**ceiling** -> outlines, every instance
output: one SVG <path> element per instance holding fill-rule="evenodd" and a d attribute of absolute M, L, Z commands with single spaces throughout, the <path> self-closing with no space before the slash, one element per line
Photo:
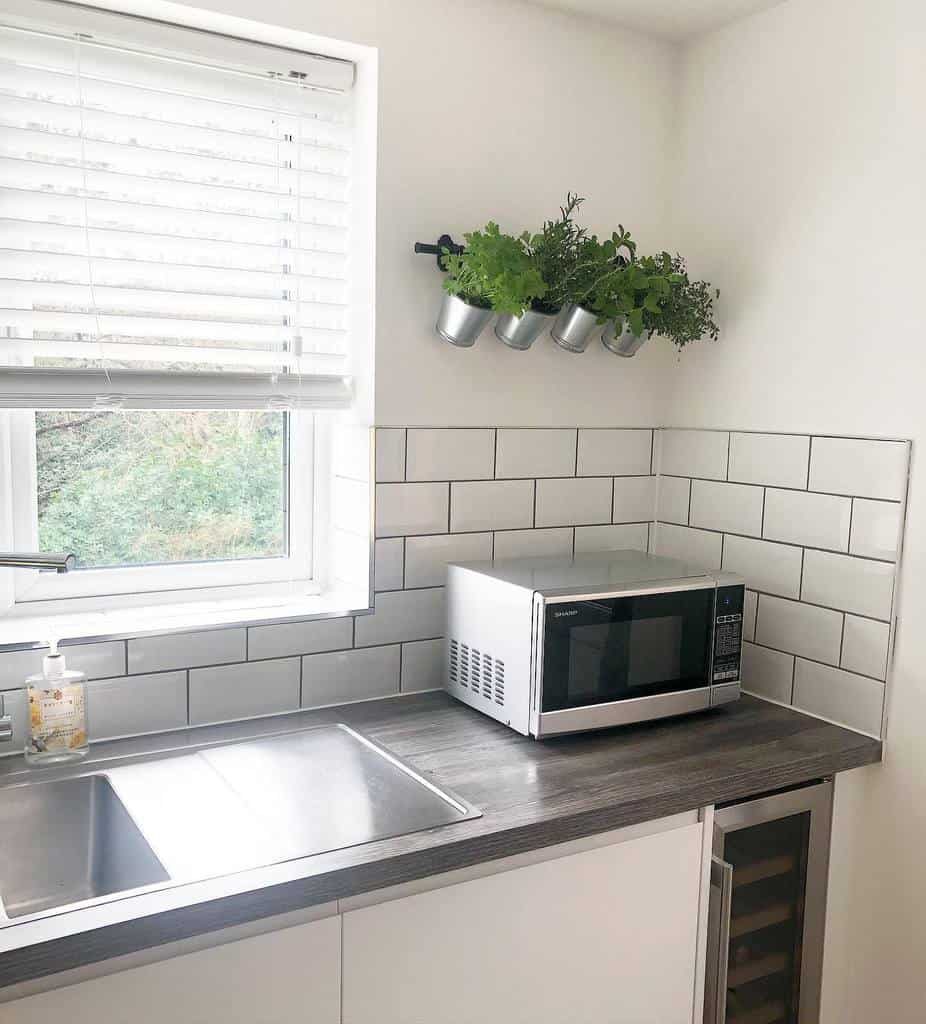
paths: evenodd
<path fill-rule="evenodd" d="M 646 33 L 676 40 L 681 40 L 722 25 L 745 16 L 777 5 L 783 0 L 527 0 L 535 4 L 601 19 Z"/>

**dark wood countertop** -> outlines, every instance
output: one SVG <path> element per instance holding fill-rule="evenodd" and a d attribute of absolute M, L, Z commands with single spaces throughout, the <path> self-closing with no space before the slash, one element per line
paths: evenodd
<path fill-rule="evenodd" d="M 799 784 L 881 760 L 881 742 L 751 697 L 690 717 L 538 742 L 527 739 L 438 692 L 135 740 L 97 745 L 92 762 L 232 740 L 341 721 L 365 733 L 482 810 L 482 818 L 291 862 L 284 882 L 275 868 L 256 869 L 233 876 L 223 894 L 222 880 L 212 883 L 209 899 L 195 886 L 175 888 L 159 910 L 156 893 L 139 898 L 138 916 L 101 925 L 94 909 L 51 916 L 43 933 L 32 925 L 16 945 L 16 924 L 0 932 L 6 951 L 0 953 L 0 987 L 169 942 L 672 814 Z M 0 785 L 23 780 L 12 758 L 0 768 Z M 190 888 L 190 904 L 178 906 L 178 892 Z M 119 901 L 123 917 L 136 897 Z"/>

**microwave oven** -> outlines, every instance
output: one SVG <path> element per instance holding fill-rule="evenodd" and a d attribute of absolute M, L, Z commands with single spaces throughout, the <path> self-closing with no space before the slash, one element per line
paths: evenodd
<path fill-rule="evenodd" d="M 538 738 L 609 727 L 699 711 L 740 697 L 740 671 L 745 581 L 731 573 L 701 569 L 683 561 L 632 551 L 616 551 L 565 558 L 528 558 L 448 565 L 447 587 L 448 614 L 444 668 L 445 686 L 454 697 L 524 734 Z"/>

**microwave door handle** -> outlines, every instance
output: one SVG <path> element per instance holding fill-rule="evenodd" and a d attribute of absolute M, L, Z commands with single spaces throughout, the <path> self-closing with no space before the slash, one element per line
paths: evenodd
<path fill-rule="evenodd" d="M 733 866 L 720 858 L 713 856 L 711 864 L 710 894 L 708 922 L 707 961 L 706 966 L 704 1024 L 724 1024 L 726 1017 L 727 987 L 733 880 Z"/>

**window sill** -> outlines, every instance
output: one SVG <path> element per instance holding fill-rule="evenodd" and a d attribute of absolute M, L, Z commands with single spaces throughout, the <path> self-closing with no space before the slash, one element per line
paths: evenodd
<path fill-rule="evenodd" d="M 224 627 L 261 625 L 371 613 L 371 595 L 365 590 L 357 588 L 339 588 L 317 595 L 208 601 L 153 605 L 107 610 L 56 613 L 50 612 L 32 615 L 19 612 L 0 618 L 0 651 L 27 649 L 46 644 L 50 639 L 86 642 L 113 640 Z"/>

